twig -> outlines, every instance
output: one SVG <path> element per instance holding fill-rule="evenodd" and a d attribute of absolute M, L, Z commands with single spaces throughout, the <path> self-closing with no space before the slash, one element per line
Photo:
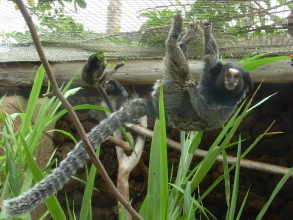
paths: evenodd
<path fill-rule="evenodd" d="M 52 87 L 52 93 L 58 98 L 59 98 L 62 103 L 67 110 L 72 119 L 79 134 L 84 144 L 83 145 L 86 151 L 89 155 L 92 161 L 98 169 L 100 174 L 110 189 L 113 194 L 123 205 L 135 219 L 139 219 L 143 220 L 141 217 L 131 206 L 123 197 L 116 188 L 115 186 L 106 172 L 98 157 L 96 157 L 95 153 L 80 122 L 72 107 L 66 99 L 62 94 L 58 86 L 54 76 L 52 70 L 46 57 L 31 17 L 28 12 L 22 0 L 13 0 L 18 6 L 26 22 L 29 29 L 37 51 L 40 59 L 46 71 L 47 75 Z"/>
<path fill-rule="evenodd" d="M 270 173 L 277 174 L 285 175 L 289 170 L 289 168 L 285 167 L 278 166 L 250 160 L 244 159 L 243 158 L 240 162 L 241 167 L 257 170 Z M 126 127 L 130 128 L 136 132 L 144 135 L 147 137 L 151 137 L 153 136 L 153 132 L 151 130 L 144 128 L 132 123 L 126 123 Z M 181 147 L 180 143 L 174 141 L 168 138 L 167 141 L 167 145 L 172 148 L 181 151 Z M 194 156 L 204 157 L 206 156 L 208 152 L 204 150 L 198 149 L 194 152 Z M 228 163 L 231 164 L 235 164 L 237 160 L 237 158 L 232 156 L 227 156 Z M 222 155 L 219 155 L 216 160 L 222 163 L 223 159 Z M 293 174 L 291 174 L 291 177 L 293 177 Z"/>
<path fill-rule="evenodd" d="M 118 147 L 122 148 L 123 150 L 127 152 L 131 152 L 132 150 L 132 149 L 128 143 L 127 142 L 113 136 L 109 136 L 108 139 L 111 143 Z"/>

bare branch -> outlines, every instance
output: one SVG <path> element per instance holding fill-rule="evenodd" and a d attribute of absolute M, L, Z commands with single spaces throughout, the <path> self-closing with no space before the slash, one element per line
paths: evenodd
<path fill-rule="evenodd" d="M 132 150 L 132 148 L 130 147 L 128 143 L 118 138 L 111 136 L 109 136 L 108 139 L 111 143 L 118 147 L 122 148 L 123 150 L 127 152 L 131 152 Z"/>
<path fill-rule="evenodd" d="M 114 196 L 118 199 L 134 218 L 143 220 L 141 217 L 123 197 L 116 188 L 115 186 L 106 172 L 98 157 L 96 157 L 95 153 L 80 122 L 72 107 L 66 99 L 62 94 L 57 84 L 48 61 L 46 57 L 42 46 L 36 30 L 31 17 L 28 12 L 22 0 L 14 0 L 18 6 L 27 24 L 29 29 L 37 51 L 41 61 L 46 71 L 47 75 L 52 87 L 53 93 L 58 98 L 59 98 L 62 103 L 67 110 L 72 119 L 79 134 L 84 144 L 83 144 L 92 161 L 98 169 L 104 181 L 106 182 Z"/>
<path fill-rule="evenodd" d="M 244 159 L 243 158 L 240 162 L 241 167 L 257 170 L 270 173 L 284 175 L 289 171 L 289 168 L 285 167 L 278 166 L 250 160 Z M 145 135 L 147 137 L 151 137 L 153 136 L 153 132 L 151 130 L 141 127 L 138 125 L 131 123 L 126 123 L 126 127 L 130 128 L 138 133 Z M 167 145 L 172 148 L 177 150 L 181 150 L 181 144 L 170 139 L 167 139 Z M 194 152 L 194 156 L 204 157 L 206 156 L 208 152 L 204 150 L 198 149 Z M 237 160 L 237 158 L 232 156 L 227 156 L 228 163 L 231 164 L 235 164 Z M 216 160 L 222 163 L 223 159 L 224 158 L 220 155 L 219 155 Z M 293 177 L 293 174 L 290 175 Z"/>

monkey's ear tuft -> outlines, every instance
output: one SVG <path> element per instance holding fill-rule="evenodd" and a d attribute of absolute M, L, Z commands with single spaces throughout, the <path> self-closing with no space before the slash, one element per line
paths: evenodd
<path fill-rule="evenodd" d="M 221 71 L 223 67 L 223 64 L 220 62 L 219 62 L 209 70 L 209 73 L 213 75 L 220 74 Z"/>
<path fill-rule="evenodd" d="M 250 76 L 249 72 L 244 72 L 243 77 L 243 79 L 249 87 L 251 90 L 253 87 L 253 82 Z"/>

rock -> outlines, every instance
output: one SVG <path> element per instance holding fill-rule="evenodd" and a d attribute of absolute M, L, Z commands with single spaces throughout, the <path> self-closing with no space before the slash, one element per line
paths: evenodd
<path fill-rule="evenodd" d="M 84 128 L 85 132 L 87 133 L 91 131 L 94 126 L 95 128 L 96 124 L 88 121 L 86 121 L 81 123 L 83 128 Z"/>
<path fill-rule="evenodd" d="M 286 151 L 287 147 L 285 143 L 282 140 L 270 138 L 266 138 L 268 139 L 261 140 L 259 143 L 259 146 L 261 150 L 262 153 L 268 155 L 275 157 L 285 157 L 287 156 Z"/>
<path fill-rule="evenodd" d="M 258 112 L 257 110 L 253 110 L 245 117 L 244 118 L 240 124 L 237 130 L 243 132 L 241 131 L 246 131 L 253 127 L 255 124 L 257 120 L 258 116 Z"/>
<path fill-rule="evenodd" d="M 75 145 L 74 143 L 63 143 L 65 144 L 61 144 L 63 145 L 57 149 L 55 156 L 56 157 L 58 161 L 62 161 L 67 155 L 68 153 L 74 149 Z"/>
<path fill-rule="evenodd" d="M 281 121 L 286 122 L 290 121 L 291 119 L 291 114 L 287 111 L 283 111 L 277 116 L 279 117 Z"/>
<path fill-rule="evenodd" d="M 250 211 L 251 212 L 258 212 L 262 209 L 266 202 L 266 199 L 263 197 L 256 194 L 257 193 L 250 192 L 246 202 L 245 209 Z M 240 203 L 242 202 L 244 197 L 243 196 L 245 195 L 243 191 L 241 194 L 243 194 L 238 198 L 243 198 L 239 201 L 238 199 L 238 204 L 242 204 Z"/>
<path fill-rule="evenodd" d="M 104 111 L 98 110 L 89 110 L 88 115 L 89 116 L 89 120 L 94 121 L 92 122 L 97 123 L 106 118 L 106 113 Z"/>
<path fill-rule="evenodd" d="M 263 116 L 272 115 L 277 115 L 281 113 L 282 109 L 282 107 L 281 103 L 277 102 L 268 101 L 264 103 L 261 108 L 261 114 L 265 115 Z"/>
<path fill-rule="evenodd" d="M 279 215 L 282 220 L 292 220 L 293 212 L 293 201 L 289 201 L 288 203 L 284 204 L 284 205 Z"/>
<path fill-rule="evenodd" d="M 268 211 L 269 212 L 266 212 L 263 218 L 265 220 L 282 220 L 282 218 L 279 218 L 281 217 L 273 213 Z"/>
<path fill-rule="evenodd" d="M 72 139 L 68 136 L 60 132 L 54 132 L 53 139 L 55 143 L 60 144 L 61 144 L 67 141 L 72 141 Z M 68 132 L 72 134 L 73 134 L 72 130 L 70 129 L 69 124 L 65 121 L 58 121 L 55 128 L 61 130 Z"/>
<path fill-rule="evenodd" d="M 114 218 L 114 215 L 112 210 L 107 208 L 102 207 L 104 208 L 93 207 L 92 210 L 92 219 L 99 220 L 113 220 L 117 218 Z"/>
<path fill-rule="evenodd" d="M 77 101 L 76 105 L 79 105 L 88 104 L 88 101 L 86 97 L 79 97 Z"/>

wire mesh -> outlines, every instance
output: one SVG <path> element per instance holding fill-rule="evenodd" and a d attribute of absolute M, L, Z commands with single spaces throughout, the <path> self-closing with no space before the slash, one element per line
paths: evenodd
<path fill-rule="evenodd" d="M 190 47 L 189 54 L 190 58 L 201 58 L 203 49 L 201 21 L 210 20 L 213 25 L 213 32 L 220 48 L 220 52 L 223 57 L 242 57 L 250 53 L 270 53 L 282 55 L 292 54 L 292 39 L 287 30 L 287 18 L 291 11 L 293 1 L 285 0 L 256 1 L 230 0 L 213 1 L 205 0 L 184 0 L 180 1 L 172 0 L 84 0 L 41 0 L 37 2 L 26 0 L 27 7 L 37 28 L 39 35 L 49 61 L 63 61 L 86 60 L 89 55 L 98 51 L 103 52 L 109 58 L 139 59 L 144 58 L 162 58 L 165 52 L 164 44 L 174 13 L 180 10 L 184 16 L 186 29 L 191 24 L 198 25 L 198 37 Z M 0 0 L 0 62 L 31 61 L 39 60 L 25 22 L 16 6 L 12 1 Z"/>

